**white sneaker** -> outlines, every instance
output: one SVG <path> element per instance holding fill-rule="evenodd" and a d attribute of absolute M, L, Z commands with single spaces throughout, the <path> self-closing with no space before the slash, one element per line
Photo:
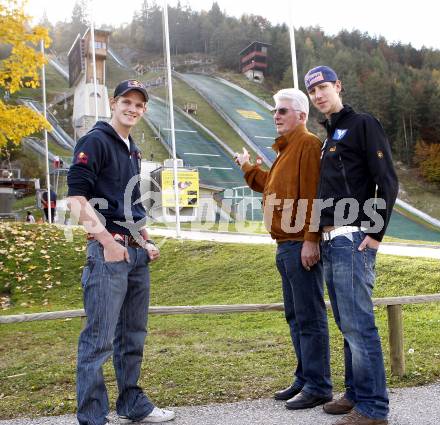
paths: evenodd
<path fill-rule="evenodd" d="M 142 419 L 138 421 L 134 421 L 124 416 L 119 416 L 120 422 L 122 424 L 132 424 L 155 423 L 159 423 L 173 420 L 175 417 L 175 412 L 170 410 L 162 409 L 155 406 L 153 410 L 149 415 Z"/>

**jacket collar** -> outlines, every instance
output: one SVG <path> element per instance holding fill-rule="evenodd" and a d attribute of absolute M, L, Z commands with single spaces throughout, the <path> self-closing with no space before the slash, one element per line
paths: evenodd
<path fill-rule="evenodd" d="M 350 114 L 354 112 L 353 108 L 349 105 L 345 104 L 347 105 L 343 105 L 343 107 L 339 112 L 332 114 L 331 113 L 330 119 L 326 119 L 322 121 L 320 121 L 320 123 L 326 130 L 328 135 L 333 133 L 339 121 L 340 121 L 345 117 Z"/>
<path fill-rule="evenodd" d="M 101 130 L 109 136 L 127 149 L 127 145 L 109 122 L 103 121 L 98 121 L 94 126 L 89 132 L 96 130 Z M 139 150 L 135 144 L 130 133 L 128 137 L 130 143 L 130 147 L 129 149 L 130 153 L 134 152 L 138 152 Z"/>
<path fill-rule="evenodd" d="M 305 124 L 298 124 L 295 128 L 295 129 L 275 139 L 275 143 L 272 145 L 272 149 L 277 153 L 278 153 L 285 149 L 287 145 L 291 142 L 301 134 L 306 132 L 307 130 Z"/>

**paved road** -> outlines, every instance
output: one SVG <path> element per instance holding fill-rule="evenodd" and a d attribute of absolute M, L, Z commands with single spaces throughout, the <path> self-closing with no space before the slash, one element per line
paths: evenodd
<path fill-rule="evenodd" d="M 178 425 L 322 425 L 331 425 L 336 418 L 325 414 L 320 407 L 310 410 L 293 412 L 285 409 L 282 402 L 277 402 L 270 399 L 262 399 L 258 400 L 223 404 L 214 404 L 201 406 L 181 407 L 175 408 L 177 419 L 169 424 Z M 440 382 L 429 386 L 399 389 L 394 389 L 390 391 L 391 410 L 389 420 L 389 425 L 440 425 Z M 74 415 L 66 415 L 58 417 L 46 417 L 30 419 L 0 420 L 0 425 L 77 425 Z M 119 422 L 112 413 L 110 424 L 116 424 Z"/>
<path fill-rule="evenodd" d="M 213 241 L 236 243 L 259 244 L 275 244 L 268 234 L 252 234 L 236 233 L 181 230 L 181 239 Z M 379 248 L 379 253 L 402 256 L 435 258 L 440 259 L 440 245 L 417 245 L 398 243 L 391 243 L 383 242 Z M 174 229 L 164 228 L 149 228 L 149 234 L 174 238 L 176 233 Z"/>

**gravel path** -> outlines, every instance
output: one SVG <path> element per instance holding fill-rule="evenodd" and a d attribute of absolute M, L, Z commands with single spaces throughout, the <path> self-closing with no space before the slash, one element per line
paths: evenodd
<path fill-rule="evenodd" d="M 320 407 L 302 411 L 289 411 L 284 408 L 283 403 L 268 399 L 222 404 L 216 404 L 175 408 L 177 418 L 169 425 L 284 425 L 331 425 L 337 418 L 325 414 Z M 389 425 L 440 425 L 440 383 L 426 386 L 390 390 L 390 402 L 391 410 L 389 418 Z M 77 425 L 74 414 L 56 417 L 46 417 L 31 419 L 0 420 L 0 425 Z M 119 424 L 113 413 L 110 424 Z"/>

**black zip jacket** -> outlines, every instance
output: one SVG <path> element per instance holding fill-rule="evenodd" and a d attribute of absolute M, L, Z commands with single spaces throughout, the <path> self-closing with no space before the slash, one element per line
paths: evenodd
<path fill-rule="evenodd" d="M 105 227 L 110 232 L 130 235 L 130 225 L 146 218 L 146 211 L 140 202 L 136 204 L 134 203 L 141 198 L 139 184 L 141 160 L 141 155 L 130 135 L 130 151 L 111 125 L 103 121 L 98 121 L 88 133 L 78 140 L 74 152 L 74 159 L 67 176 L 68 190 L 68 196 L 83 196 L 88 200 L 95 199 L 91 204 L 105 218 Z M 124 210 L 124 194 L 127 190 L 126 201 Z M 104 200 L 99 202 L 96 199 Z"/>
<path fill-rule="evenodd" d="M 330 119 L 322 122 L 327 131 L 327 138 L 322 149 L 318 198 L 327 203 L 322 210 L 320 218 L 320 227 L 327 226 L 353 225 L 367 228 L 366 233 L 376 240 L 381 241 L 387 227 L 398 192 L 398 180 L 393 166 L 390 146 L 379 121 L 371 115 L 363 113 L 356 113 L 349 105 L 345 105 L 340 112 L 331 115 Z M 377 203 L 373 201 L 377 196 Z"/>

